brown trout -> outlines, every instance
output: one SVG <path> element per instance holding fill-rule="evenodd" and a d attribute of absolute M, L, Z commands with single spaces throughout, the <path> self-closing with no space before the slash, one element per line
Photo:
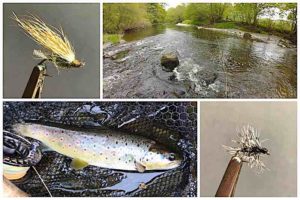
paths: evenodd
<path fill-rule="evenodd" d="M 100 132 L 70 130 L 56 127 L 30 123 L 20 123 L 13 125 L 13 130 L 18 134 L 38 140 L 51 149 L 66 156 L 73 158 L 71 165 L 74 169 L 80 169 L 90 165 L 106 168 L 122 170 L 145 172 L 145 170 L 166 170 L 178 167 L 181 163 L 181 158 L 178 154 L 171 152 L 153 140 L 141 136 L 131 135 L 126 135 L 122 133 L 110 130 L 104 130 Z"/>

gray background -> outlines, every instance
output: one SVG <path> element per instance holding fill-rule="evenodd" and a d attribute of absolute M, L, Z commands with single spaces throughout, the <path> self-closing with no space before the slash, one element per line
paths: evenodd
<path fill-rule="evenodd" d="M 297 145 L 296 131 L 297 121 L 297 108 L 296 102 L 205 102 L 201 104 L 201 132 L 200 136 L 201 144 L 200 151 L 201 159 L 200 186 L 201 196 L 214 196 L 227 166 L 231 156 L 225 151 L 221 145 L 234 146 L 231 140 L 236 138 L 236 128 L 249 124 L 255 127 L 260 131 L 262 139 L 267 138 L 269 140 L 262 144 L 268 148 L 271 154 L 270 156 L 263 158 L 263 161 L 270 170 L 259 175 L 247 165 L 243 165 L 236 191 L 234 196 L 283 196 L 287 197 L 291 196 L 295 197 L 297 194 Z"/>
<path fill-rule="evenodd" d="M 86 62 L 85 68 L 61 70 L 59 75 L 53 65 L 47 63 L 48 69 L 47 73 L 54 77 L 46 77 L 45 84 L 43 90 L 42 97 L 61 98 L 100 98 L 100 4 L 83 4 L 79 3 L 69 4 L 52 3 L 34 4 L 9 4 L 5 3 L 3 8 L 4 12 L 3 15 L 4 29 L 3 33 L 4 41 L 4 64 L 3 62 L 4 70 L 4 98 L 17 98 L 21 97 L 30 75 L 33 68 L 39 61 L 33 58 L 33 49 L 43 49 L 29 38 L 24 33 L 11 18 L 13 10 L 19 16 L 30 13 L 38 16 L 49 25 L 59 28 L 61 26 L 64 32 L 74 47 L 76 54 L 76 58 Z"/>

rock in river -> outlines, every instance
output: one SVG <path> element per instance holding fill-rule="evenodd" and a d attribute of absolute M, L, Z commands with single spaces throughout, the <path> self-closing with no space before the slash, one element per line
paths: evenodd
<path fill-rule="evenodd" d="M 161 65 L 165 68 L 162 68 L 166 71 L 170 72 L 174 70 L 179 64 L 178 53 L 176 52 L 166 52 L 165 54 L 164 52 L 161 58 Z"/>
<path fill-rule="evenodd" d="M 243 38 L 246 39 L 251 39 L 252 37 L 253 36 L 249 33 L 244 33 Z"/>

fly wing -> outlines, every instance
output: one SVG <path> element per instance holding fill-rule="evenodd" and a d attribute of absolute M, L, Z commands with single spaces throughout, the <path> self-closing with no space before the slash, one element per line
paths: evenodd
<path fill-rule="evenodd" d="M 34 56 L 39 59 L 49 59 L 47 55 L 40 50 L 34 50 L 33 53 Z"/>

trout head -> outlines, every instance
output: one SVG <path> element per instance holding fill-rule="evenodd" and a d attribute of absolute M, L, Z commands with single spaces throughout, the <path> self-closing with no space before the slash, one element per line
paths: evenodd
<path fill-rule="evenodd" d="M 170 151 L 161 146 L 156 145 L 152 145 L 149 150 L 144 156 L 141 160 L 141 164 L 145 166 L 146 170 L 165 170 L 172 169 L 177 167 L 181 164 L 182 160 L 181 156 L 178 154 Z"/>
<path fill-rule="evenodd" d="M 20 135 L 28 137 L 32 137 L 30 136 L 32 135 L 30 129 L 29 131 L 29 126 L 25 123 L 16 123 L 18 124 L 14 124 L 12 127 L 13 131 Z"/>
<path fill-rule="evenodd" d="M 47 130 L 43 129 L 41 125 L 37 124 L 25 123 L 17 123 L 12 126 L 13 131 L 18 134 L 23 136 L 28 137 L 39 140 L 41 140 L 43 136 L 47 134 Z"/>

